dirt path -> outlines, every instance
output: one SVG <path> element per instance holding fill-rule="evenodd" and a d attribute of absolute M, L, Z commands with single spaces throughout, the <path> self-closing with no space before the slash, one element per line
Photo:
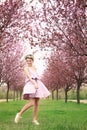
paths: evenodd
<path fill-rule="evenodd" d="M 5 102 L 8 100 L 5 99 L 0 99 L 0 102 Z M 7 99 L 9 100 L 7 101 L 11 101 L 11 99 Z"/>
<path fill-rule="evenodd" d="M 81 103 L 83 103 L 87 104 L 87 100 L 80 100 Z M 0 99 L 0 102 L 6 102 L 6 99 Z M 77 102 L 77 100 L 69 100 L 67 101 Z M 12 99 L 7 100 L 10 101 Z"/>
<path fill-rule="evenodd" d="M 84 103 L 87 104 L 87 100 L 80 100 L 80 103 Z M 67 101 L 77 102 L 77 100 L 69 100 Z"/>
<path fill-rule="evenodd" d="M 0 99 L 0 102 L 5 102 L 7 100 L 5 99 Z"/>

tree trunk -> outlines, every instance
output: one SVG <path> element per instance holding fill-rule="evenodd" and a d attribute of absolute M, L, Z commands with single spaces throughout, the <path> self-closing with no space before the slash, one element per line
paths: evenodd
<path fill-rule="evenodd" d="M 20 90 L 20 99 L 21 101 L 22 92 Z"/>
<path fill-rule="evenodd" d="M 80 85 L 78 83 L 77 90 L 77 103 L 80 104 Z"/>
<path fill-rule="evenodd" d="M 67 94 L 67 90 L 65 88 L 65 103 L 67 103 L 67 98 L 68 100 Z"/>
<path fill-rule="evenodd" d="M 17 101 L 18 99 L 18 89 L 17 91 Z"/>
<path fill-rule="evenodd" d="M 52 91 L 52 100 L 54 100 L 54 91 Z"/>
<path fill-rule="evenodd" d="M 15 101 L 15 88 L 14 86 L 13 97 L 13 101 Z"/>
<path fill-rule="evenodd" d="M 56 91 L 56 98 L 58 101 L 58 88 Z"/>
<path fill-rule="evenodd" d="M 9 84 L 9 80 L 7 83 L 7 89 L 6 100 L 8 103 L 9 93 L 9 87 L 10 89 Z"/>

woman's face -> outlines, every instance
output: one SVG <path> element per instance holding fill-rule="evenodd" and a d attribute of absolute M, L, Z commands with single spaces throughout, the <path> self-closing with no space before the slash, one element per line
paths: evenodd
<path fill-rule="evenodd" d="M 27 58 L 26 61 L 28 65 L 32 65 L 33 61 L 32 59 Z"/>

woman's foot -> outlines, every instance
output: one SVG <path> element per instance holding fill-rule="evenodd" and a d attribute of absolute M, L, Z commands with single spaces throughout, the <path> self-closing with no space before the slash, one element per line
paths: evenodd
<path fill-rule="evenodd" d="M 37 120 L 33 120 L 32 123 L 36 124 L 34 125 L 39 125 L 39 122 Z"/>
<path fill-rule="evenodd" d="M 15 117 L 15 118 L 14 122 L 17 123 L 19 122 L 19 120 L 21 117 L 19 113 L 17 113 Z"/>

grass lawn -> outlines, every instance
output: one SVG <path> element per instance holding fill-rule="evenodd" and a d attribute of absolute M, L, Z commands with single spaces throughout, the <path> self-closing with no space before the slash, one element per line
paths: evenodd
<path fill-rule="evenodd" d="M 55 101 L 49 100 L 41 100 L 40 103 L 38 119 L 40 123 L 40 125 L 38 126 L 34 125 L 31 123 L 32 117 L 32 107 L 31 109 L 26 111 L 23 115 L 18 124 L 15 124 L 14 122 L 14 118 L 16 114 L 26 102 L 27 101 L 10 101 L 9 103 L 3 102 L 0 103 L 0 130 L 87 130 L 87 104 L 82 104 L 78 105 L 77 103 L 69 102 L 67 104 L 63 101 L 59 101 L 53 100 Z"/>

